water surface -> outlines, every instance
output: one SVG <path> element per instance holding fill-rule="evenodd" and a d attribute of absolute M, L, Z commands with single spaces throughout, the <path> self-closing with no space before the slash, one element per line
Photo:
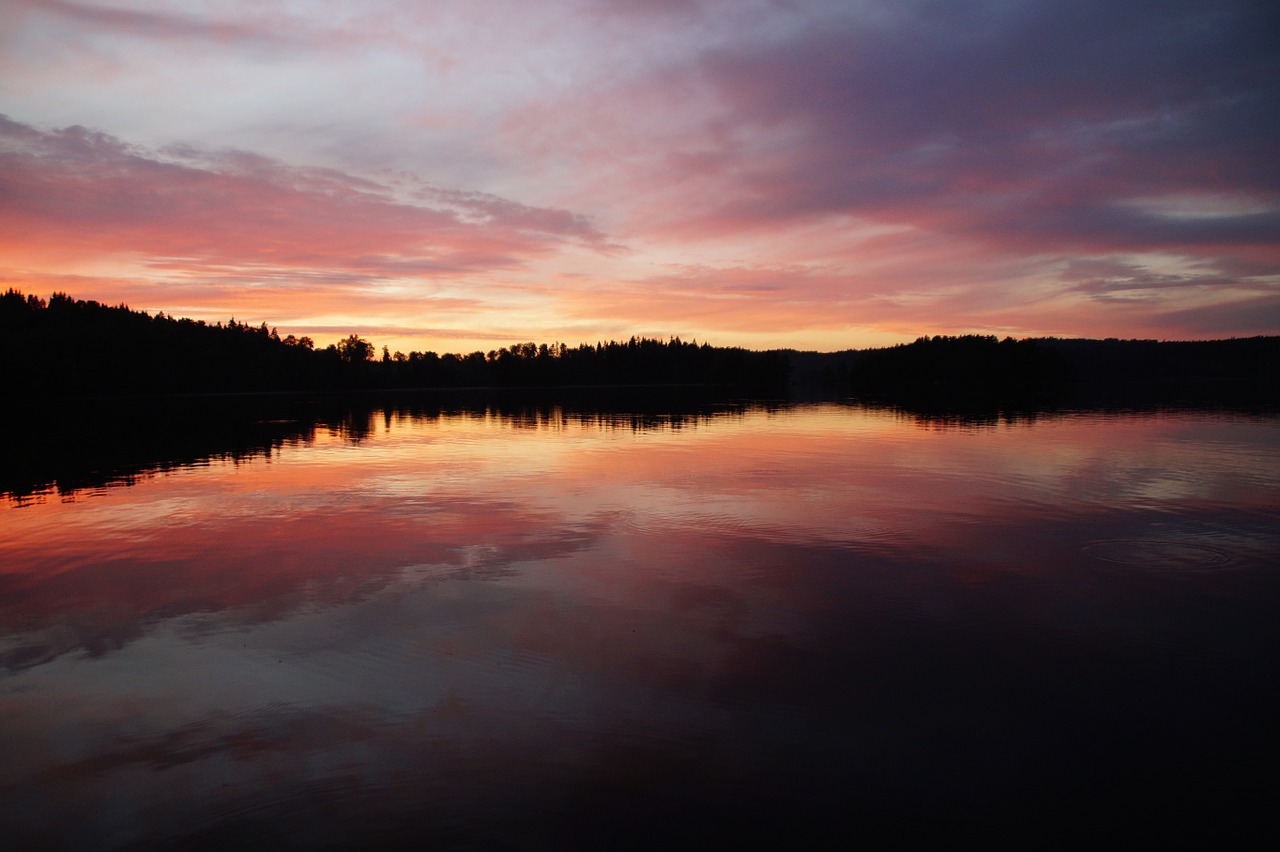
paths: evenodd
<path fill-rule="evenodd" d="M 106 847 L 248 843 L 486 847 L 651 846 L 756 838 L 978 836 L 1020 841 L 1078 840 L 1113 822 L 1142 838 L 1222 831 L 1265 817 L 1273 791 L 1249 780 L 1280 758 L 1269 737 L 1279 710 L 1280 418 L 1215 412 L 1077 413 L 973 423 L 831 404 L 711 407 L 691 413 L 353 407 L 338 418 L 255 420 L 268 437 L 172 459 L 69 473 L 28 472 L 0 498 L 0 826 L 24 844 Z"/>

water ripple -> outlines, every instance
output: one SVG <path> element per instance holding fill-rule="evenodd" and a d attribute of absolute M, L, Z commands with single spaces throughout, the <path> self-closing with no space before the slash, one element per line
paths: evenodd
<path fill-rule="evenodd" d="M 1229 555 L 1218 549 L 1204 544 L 1181 541 L 1157 540 L 1118 539 L 1091 542 L 1083 547 L 1085 553 L 1098 560 L 1154 571 L 1200 571 L 1219 570 L 1229 565 L 1232 561 Z"/>

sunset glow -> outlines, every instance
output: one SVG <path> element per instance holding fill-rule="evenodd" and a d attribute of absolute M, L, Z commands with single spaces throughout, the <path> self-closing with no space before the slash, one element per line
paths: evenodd
<path fill-rule="evenodd" d="M 270 325 L 324 345 L 354 332 L 390 350 L 476 351 L 526 341 L 575 343 L 669 334 L 724 345 L 830 350 L 891 344 L 930 334 L 1202 339 L 1280 333 L 1280 60 L 1277 13 L 1264 2 L 1117 4 L 1094 0 L 949 3 L 747 0 L 468 0 L 245 4 L 190 0 L 10 0 L 0 6 L 0 286 L 47 297 L 53 292 L 179 316 Z"/>

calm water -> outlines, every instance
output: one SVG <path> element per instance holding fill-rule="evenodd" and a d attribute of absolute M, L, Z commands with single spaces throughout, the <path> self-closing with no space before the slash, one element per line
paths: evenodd
<path fill-rule="evenodd" d="M 1104 829 L 1150 838 L 1196 830 L 1219 833 L 1270 817 L 1279 752 L 1271 740 L 1280 709 L 1280 419 L 1215 413 L 1079 414 L 980 423 L 921 419 L 886 410 L 820 405 L 629 416 L 544 408 L 534 412 L 359 410 L 326 420 L 258 419 L 269 436 L 165 461 L 25 474 L 0 500 L 0 832 L 20 843 L 75 847 L 292 844 L 654 848 L 743 836 L 860 841 L 974 834 L 1018 841 L 1097 840 Z"/>

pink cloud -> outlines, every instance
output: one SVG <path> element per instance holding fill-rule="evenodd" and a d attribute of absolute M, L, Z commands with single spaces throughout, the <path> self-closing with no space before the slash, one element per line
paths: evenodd
<path fill-rule="evenodd" d="M 4 119 L 0 174 L 4 200 L 0 215 L 7 235 L 20 246 L 83 254 L 131 252 L 197 264 L 256 265 L 373 274 L 430 276 L 467 270 L 519 268 L 527 257 L 549 252 L 565 242 L 602 240 L 584 218 L 564 211 L 536 209 L 491 197 L 457 199 L 454 207 L 411 204 L 395 198 L 387 188 L 329 170 L 302 169 L 235 152 L 173 160 L 133 148 L 108 135 L 76 127 L 45 133 Z"/>
<path fill-rule="evenodd" d="M 236 152 L 208 154 L 188 149 L 168 151 L 168 158 L 79 127 L 47 133 L 0 118 L 0 225 L 5 233 L 10 282 L 31 281 L 66 279 L 67 265 L 119 256 L 142 257 L 151 273 L 202 282 L 196 303 L 222 303 L 242 315 L 285 290 L 306 292 L 311 310 L 349 309 L 362 288 L 389 279 L 433 280 L 460 275 L 519 269 L 572 243 L 605 247 L 604 237 L 583 217 L 566 211 L 529 207 L 486 194 L 431 191 L 427 203 L 402 201 L 386 186 L 329 170 L 303 169 Z M 457 298 L 432 303 L 438 309 L 465 303 Z M 178 289 L 170 289 L 172 299 L 185 300 Z M 384 298 L 384 308 L 398 307 Z"/>

